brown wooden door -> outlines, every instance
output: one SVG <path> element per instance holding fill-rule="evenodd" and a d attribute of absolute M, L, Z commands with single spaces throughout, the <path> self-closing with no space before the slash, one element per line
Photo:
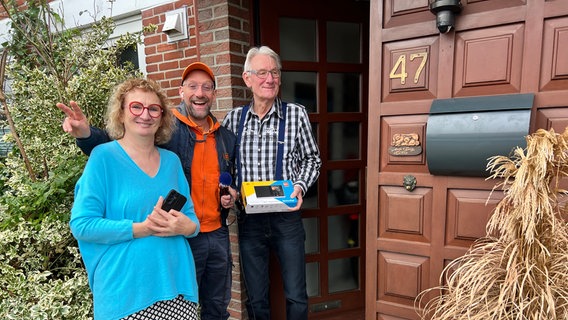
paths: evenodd
<path fill-rule="evenodd" d="M 462 0 L 463 10 L 456 18 L 455 30 L 440 35 L 436 27 L 435 16 L 429 12 L 428 1 L 372 0 L 370 10 L 369 122 L 367 192 L 366 319 L 417 319 L 414 299 L 423 290 L 438 285 L 441 271 L 448 262 L 463 254 L 476 238 L 485 235 L 485 225 L 492 210 L 503 195 L 497 191 L 485 205 L 495 181 L 472 177 L 431 175 L 427 163 L 428 142 L 425 138 L 430 108 L 434 99 L 528 93 L 535 93 L 530 132 L 540 128 L 552 128 L 562 132 L 568 123 L 568 0 Z M 399 137 L 411 137 L 414 152 L 400 151 Z M 416 188 L 409 192 L 402 183 L 411 176 L 416 179 Z"/>
<path fill-rule="evenodd" d="M 367 135 L 368 22 L 369 2 L 328 0 L 306 1 L 265 1 L 257 2 L 258 25 L 254 28 L 259 40 L 257 44 L 268 45 L 281 55 L 283 68 L 282 75 L 281 96 L 283 100 L 301 103 L 308 109 L 314 132 L 319 144 L 323 162 L 320 178 L 304 198 L 303 215 L 307 236 L 306 245 L 307 275 L 310 319 L 323 318 L 348 310 L 358 309 L 362 319 L 364 303 L 365 281 L 364 277 L 365 255 L 365 178 Z M 273 266 L 271 270 L 272 319 L 285 319 L 285 304 L 278 268 Z"/>

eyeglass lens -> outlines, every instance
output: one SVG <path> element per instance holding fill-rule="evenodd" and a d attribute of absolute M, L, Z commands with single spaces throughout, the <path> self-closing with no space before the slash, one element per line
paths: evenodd
<path fill-rule="evenodd" d="M 250 72 L 254 74 L 259 78 L 264 79 L 268 77 L 268 74 L 271 74 L 273 78 L 279 78 L 280 76 L 280 70 L 276 69 L 271 69 L 273 70 L 250 70 Z"/>
<path fill-rule="evenodd" d="M 139 116 L 143 114 L 144 110 L 147 109 L 149 114 L 151 118 L 156 118 L 160 117 L 163 111 L 161 106 L 157 104 L 152 104 L 148 106 L 144 106 L 141 102 L 134 101 L 129 104 L 129 109 L 131 113 L 135 116 Z"/>
<path fill-rule="evenodd" d="M 212 92 L 214 89 L 214 85 L 210 83 L 197 84 L 195 83 L 191 83 L 184 85 L 193 92 L 197 91 L 200 87 L 202 91 L 208 93 Z"/>

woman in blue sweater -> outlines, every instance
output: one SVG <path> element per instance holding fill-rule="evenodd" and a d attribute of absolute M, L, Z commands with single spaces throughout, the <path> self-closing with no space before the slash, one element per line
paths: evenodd
<path fill-rule="evenodd" d="M 83 173 L 76 185 L 70 224 L 71 230 L 79 245 L 93 295 L 95 319 L 197 319 L 198 294 L 193 256 L 186 238 L 195 236 L 199 230 L 199 222 L 195 215 L 188 185 L 179 158 L 172 152 L 156 147 L 170 139 L 173 129 L 174 118 L 167 105 L 167 98 L 157 83 L 148 79 L 130 79 L 119 85 L 110 100 L 107 112 L 107 131 L 114 140 L 96 147 L 91 154 Z M 173 188 L 187 197 L 187 201 L 180 211 L 172 209 L 167 212 L 161 209 L 163 198 Z"/>

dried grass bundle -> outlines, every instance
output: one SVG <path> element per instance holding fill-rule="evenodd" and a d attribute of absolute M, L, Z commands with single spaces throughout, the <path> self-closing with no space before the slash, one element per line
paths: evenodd
<path fill-rule="evenodd" d="M 568 319 L 568 225 L 566 221 L 566 207 L 559 204 L 567 192 L 560 188 L 560 179 L 568 175 L 568 129 L 561 134 L 540 129 L 526 138 L 527 149 L 516 148 L 512 157 L 496 156 L 490 158 L 487 168 L 492 172 L 491 179 L 501 178 L 502 182 L 494 187 L 504 189 L 505 197 L 497 206 L 487 225 L 487 236 L 475 242 L 464 256 L 455 260 L 444 269 L 441 280 L 445 280 L 441 286 L 424 291 L 417 298 L 417 303 L 425 302 L 433 293 L 442 293 L 427 302 L 419 313 L 422 319 L 512 319 L 519 320 Z"/>

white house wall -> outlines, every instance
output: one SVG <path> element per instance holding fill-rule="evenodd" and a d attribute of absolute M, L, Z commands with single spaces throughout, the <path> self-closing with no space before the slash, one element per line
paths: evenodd
<path fill-rule="evenodd" d="M 113 17 L 117 26 L 111 36 L 111 41 L 126 33 L 136 33 L 141 31 L 143 26 L 142 23 L 141 11 L 167 3 L 174 2 L 174 0 L 116 0 L 112 1 L 106 0 L 94 0 L 90 2 L 71 0 L 59 0 L 50 2 L 50 6 L 59 13 L 64 18 L 65 28 L 88 28 L 94 21 L 103 17 Z M 0 21 L 0 43 L 8 41 L 10 27 L 8 18 Z M 143 44 L 139 44 L 137 49 L 140 69 L 143 73 L 146 73 L 146 65 Z"/>
<path fill-rule="evenodd" d="M 98 18 L 104 16 L 109 17 L 113 17 L 117 20 L 134 15 L 139 15 L 141 11 L 167 3 L 174 2 L 174 0 L 116 0 L 112 1 L 106 0 L 92 0 L 92 2 L 72 0 L 58 0 L 50 3 L 51 7 L 61 12 L 62 7 L 66 27 L 77 27 L 87 26 L 93 22 L 93 17 Z"/>

